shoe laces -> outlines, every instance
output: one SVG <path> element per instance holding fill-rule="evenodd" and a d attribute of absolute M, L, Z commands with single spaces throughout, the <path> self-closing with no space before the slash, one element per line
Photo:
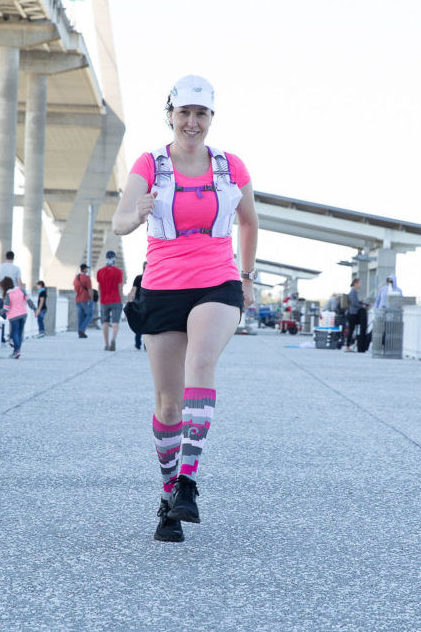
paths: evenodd
<path fill-rule="evenodd" d="M 188 499 L 194 502 L 195 500 L 195 496 L 199 496 L 199 492 L 197 488 L 196 483 L 192 480 L 182 475 L 177 478 L 175 483 L 175 487 L 176 491 L 183 490 L 183 495 L 188 496 Z"/>
<path fill-rule="evenodd" d="M 167 514 L 168 513 L 170 509 L 167 503 L 164 503 L 162 502 L 159 507 L 157 512 L 157 516 L 161 518 L 166 518 Z"/>

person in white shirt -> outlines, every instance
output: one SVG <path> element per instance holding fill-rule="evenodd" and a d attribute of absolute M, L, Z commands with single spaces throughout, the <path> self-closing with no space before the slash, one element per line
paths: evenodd
<path fill-rule="evenodd" d="M 22 287 L 21 271 L 20 268 L 13 263 L 15 255 L 13 251 L 7 251 L 5 261 L 0 266 L 0 281 L 4 279 L 6 276 L 12 278 L 15 287 Z"/>

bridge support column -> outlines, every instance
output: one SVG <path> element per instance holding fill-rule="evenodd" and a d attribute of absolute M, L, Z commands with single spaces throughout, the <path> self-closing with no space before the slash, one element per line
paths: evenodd
<path fill-rule="evenodd" d="M 290 296 L 298 296 L 298 278 L 294 276 L 289 280 L 289 288 Z"/>
<path fill-rule="evenodd" d="M 23 242 L 25 258 L 25 271 L 24 276 L 28 288 L 33 288 L 38 280 L 40 272 L 41 252 L 42 218 L 44 179 L 45 135 L 47 99 L 47 75 L 29 73 L 27 77 L 27 97 L 25 121 L 25 184 L 23 234 Z"/>
<path fill-rule="evenodd" d="M 369 265 L 368 261 L 358 261 L 357 275 L 360 279 L 361 283 L 361 288 L 359 292 L 359 295 L 363 301 L 368 297 L 369 291 L 369 277 L 368 279 L 369 271 Z"/>
<path fill-rule="evenodd" d="M 109 107 L 105 105 L 105 113 L 101 118 L 101 129 L 80 185 L 75 199 L 62 233 L 61 239 L 53 259 L 43 274 L 49 285 L 54 285 L 62 289 L 68 289 L 72 287 L 73 280 L 87 243 L 88 206 L 92 203 L 97 214 L 105 196 L 106 191 L 123 138 L 125 128 L 122 122 Z"/>
<path fill-rule="evenodd" d="M 395 274 L 396 268 L 396 251 L 390 248 L 382 248 L 378 250 L 377 257 L 377 271 L 376 288 L 376 292 L 385 284 L 387 276 L 391 274 Z"/>
<path fill-rule="evenodd" d="M 13 208 L 14 204 L 14 176 L 16 153 L 17 102 L 17 97 L 19 62 L 19 48 L 7 47 L 0 47 L 0 180 L 0 257 L 3 261 L 5 253 L 12 247 Z"/>

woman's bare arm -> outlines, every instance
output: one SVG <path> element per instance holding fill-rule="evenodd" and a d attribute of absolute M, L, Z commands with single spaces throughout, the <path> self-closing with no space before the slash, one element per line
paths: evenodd
<path fill-rule="evenodd" d="M 148 183 L 143 177 L 137 174 L 129 174 L 126 186 L 124 190 L 118 206 L 113 216 L 112 223 L 114 233 L 118 235 L 125 235 L 131 233 L 146 220 L 147 214 L 141 203 L 145 197 L 153 197 L 148 195 Z"/>

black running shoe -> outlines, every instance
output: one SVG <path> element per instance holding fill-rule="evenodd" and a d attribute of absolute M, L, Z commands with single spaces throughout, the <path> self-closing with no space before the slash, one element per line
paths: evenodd
<path fill-rule="evenodd" d="M 167 516 L 172 519 L 195 523 L 200 523 L 199 511 L 196 502 L 196 498 L 199 494 L 195 482 L 191 479 L 181 474 L 177 479 L 169 503 L 171 508 Z"/>
<path fill-rule="evenodd" d="M 168 513 L 170 508 L 168 502 L 161 498 L 161 503 L 157 513 L 157 515 L 160 519 L 158 526 L 154 535 L 154 539 L 159 541 L 174 542 L 184 542 L 184 536 L 181 524 L 179 520 L 175 520 L 168 517 Z"/>

